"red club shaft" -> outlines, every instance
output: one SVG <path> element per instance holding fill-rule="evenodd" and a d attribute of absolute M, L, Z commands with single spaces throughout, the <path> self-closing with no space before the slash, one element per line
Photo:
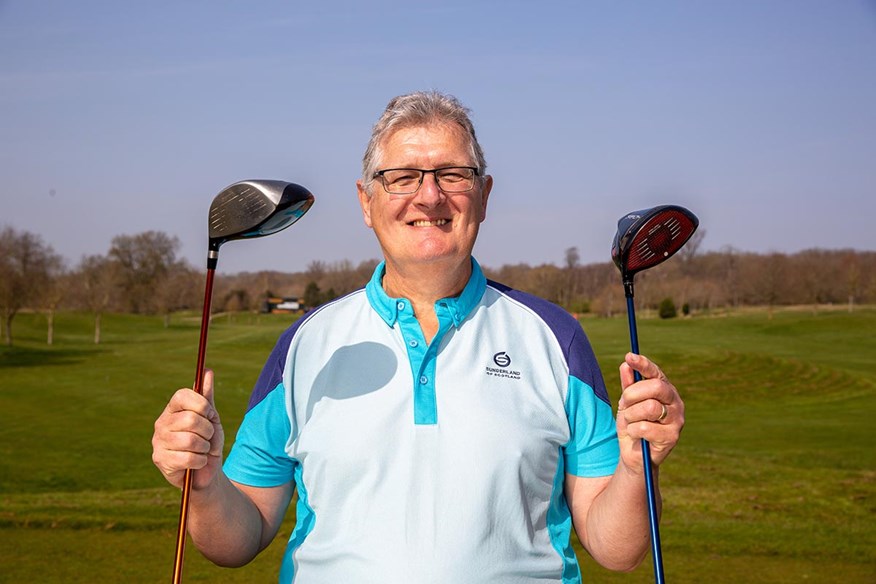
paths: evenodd
<path fill-rule="evenodd" d="M 195 380 L 192 389 L 199 394 L 203 393 L 203 382 L 208 331 L 210 319 L 213 283 L 215 271 L 215 267 L 208 267 L 205 288 L 205 292 L 201 322 Z M 186 469 L 182 489 L 179 521 L 172 584 L 181 584 L 182 576 L 187 530 L 187 520 L 190 494 L 192 489 L 193 475 L 192 469 Z"/>

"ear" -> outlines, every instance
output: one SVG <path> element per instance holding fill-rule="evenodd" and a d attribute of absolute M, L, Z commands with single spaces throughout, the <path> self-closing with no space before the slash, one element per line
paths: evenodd
<path fill-rule="evenodd" d="M 370 210 L 371 198 L 365 188 L 361 179 L 358 179 L 356 183 L 359 202 L 363 215 L 364 221 L 367 227 L 372 228 L 371 215 Z"/>
<path fill-rule="evenodd" d="M 488 200 L 493 184 L 493 180 L 491 175 L 484 175 L 484 185 L 481 192 L 481 201 L 480 218 L 480 222 L 483 222 L 486 218 L 486 213 Z"/>

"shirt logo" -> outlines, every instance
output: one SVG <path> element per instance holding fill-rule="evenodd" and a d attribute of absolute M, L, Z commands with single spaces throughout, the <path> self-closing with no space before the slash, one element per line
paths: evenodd
<path fill-rule="evenodd" d="M 513 370 L 509 369 L 511 362 L 511 358 L 505 351 L 494 354 L 492 359 L 494 364 L 499 367 L 486 366 L 485 371 L 488 376 L 519 380 L 522 377 L 520 371 Z"/>

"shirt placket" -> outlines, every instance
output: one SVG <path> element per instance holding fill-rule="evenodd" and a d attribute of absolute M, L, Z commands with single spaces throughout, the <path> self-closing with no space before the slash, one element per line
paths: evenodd
<path fill-rule="evenodd" d="M 415 425 L 437 425 L 437 401 L 435 381 L 437 352 L 442 338 L 452 324 L 452 320 L 444 303 L 438 303 L 435 308 L 440 327 L 431 342 L 427 344 L 409 302 L 403 299 L 397 301 L 397 320 L 406 348 L 412 372 L 414 420 Z"/>

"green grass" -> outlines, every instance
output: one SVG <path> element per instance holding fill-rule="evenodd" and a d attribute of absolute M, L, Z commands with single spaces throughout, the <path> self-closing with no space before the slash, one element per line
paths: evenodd
<path fill-rule="evenodd" d="M 876 387 L 872 373 L 876 344 L 876 309 L 860 309 L 853 314 L 840 311 L 752 313 L 670 320 L 639 319 L 641 351 L 656 359 L 680 389 L 687 406 L 687 424 L 680 444 L 660 473 L 665 505 L 662 533 L 667 582 L 876 582 L 876 456 L 870 443 L 875 435 L 869 418 L 876 409 Z M 55 346 L 45 346 L 45 317 L 24 313 L 14 320 L 15 347 L 0 349 L 0 582 L 159 582 L 170 578 L 179 499 L 177 491 L 166 485 L 150 461 L 152 424 L 175 388 L 192 382 L 198 331 L 198 316 L 178 315 L 167 330 L 158 317 L 105 316 L 102 345 L 94 346 L 89 315 L 65 314 L 57 316 Z M 211 328 L 207 365 L 217 370 L 217 400 L 228 435 L 233 437 L 260 366 L 279 334 L 290 322 L 288 317 L 218 317 Z M 262 582 L 275 581 L 284 542 L 292 527 L 291 512 L 276 542 L 250 566 L 234 571 L 213 566 L 189 549 L 185 581 Z M 629 344 L 624 318 L 582 320 L 595 348 L 614 401 L 618 396 L 617 366 Z M 632 574 L 613 574 L 600 568 L 580 553 L 587 583 L 653 582 L 649 560 Z"/>

